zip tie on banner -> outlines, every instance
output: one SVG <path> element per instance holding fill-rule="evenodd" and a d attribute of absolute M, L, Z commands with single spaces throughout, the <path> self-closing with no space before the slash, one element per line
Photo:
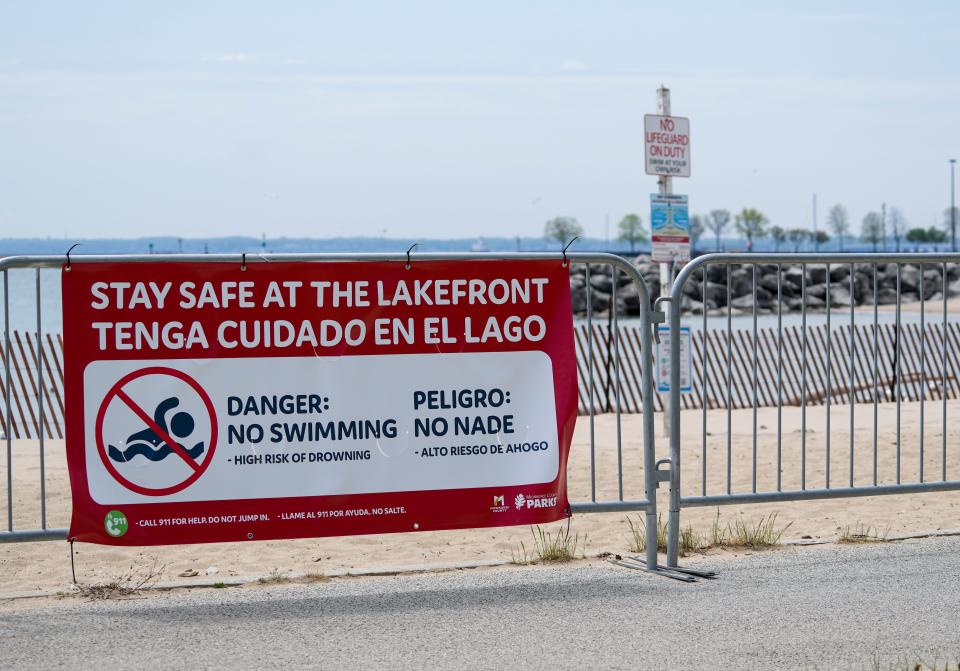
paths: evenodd
<path fill-rule="evenodd" d="M 72 245 L 66 252 L 66 262 L 65 271 L 70 271 L 71 265 L 70 254 L 74 248 L 82 244 L 78 242 Z"/>
<path fill-rule="evenodd" d="M 242 253 L 241 271 L 245 271 L 246 269 L 246 252 Z"/>
<path fill-rule="evenodd" d="M 582 236 L 579 235 L 575 236 L 563 247 L 562 252 L 563 258 L 562 267 L 566 268 L 568 264 L 567 257 L 566 253 L 568 248 Z"/>
<path fill-rule="evenodd" d="M 411 268 L 411 253 L 413 249 L 417 247 L 420 243 L 413 243 L 406 252 L 406 260 L 405 269 L 408 270 Z"/>

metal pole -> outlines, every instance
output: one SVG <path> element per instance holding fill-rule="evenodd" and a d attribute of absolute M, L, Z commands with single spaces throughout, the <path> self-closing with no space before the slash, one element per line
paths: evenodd
<path fill-rule="evenodd" d="M 669 318 L 671 346 L 670 351 L 670 385 L 668 414 L 670 423 L 669 443 L 670 447 L 670 482 L 667 555 L 667 567 L 676 567 L 678 562 L 680 522 L 680 457 L 680 356 L 679 347 L 680 317 L 679 310 L 669 309 Z"/>
<path fill-rule="evenodd" d="M 45 447 L 44 443 L 45 431 L 44 381 L 42 356 L 43 350 L 41 311 L 41 270 L 37 267 L 35 274 L 36 291 L 35 295 L 36 305 L 36 338 L 37 344 L 36 357 L 38 397 L 37 398 L 39 410 L 39 449 L 40 483 L 41 524 L 41 529 L 47 529 L 45 474 Z"/>
<path fill-rule="evenodd" d="M 812 199 L 812 214 L 813 230 L 814 248 L 816 252 L 819 252 L 819 240 L 817 234 L 817 196 L 814 192 Z"/>
<path fill-rule="evenodd" d="M 8 531 L 13 532 L 13 493 L 12 464 L 12 428 L 11 399 L 12 393 L 10 367 L 9 298 L 9 272 L 4 268 L 3 275 L 4 292 L 3 296 L 4 322 L 4 346 L 3 359 L 5 382 L 5 404 L 6 438 L 7 493 L 7 513 Z"/>
<path fill-rule="evenodd" d="M 670 446 L 671 475 L 668 522 L 667 566 L 676 567 L 678 562 L 680 493 L 679 420 L 679 387 L 680 383 L 679 368 L 679 306 L 672 306 L 672 300 L 665 302 L 666 318 L 670 328 L 668 337 L 670 342 L 670 391 L 668 397 L 667 411 L 664 415 L 664 434 L 669 438 Z M 662 85 L 657 91 L 657 113 L 668 117 L 671 113 L 670 90 Z M 670 285 L 672 264 L 660 264 L 661 296 L 669 295 L 671 289 Z M 672 178 L 661 175 L 658 179 L 658 193 L 662 195 L 672 194 Z"/>
<path fill-rule="evenodd" d="M 886 252 L 887 250 L 887 241 L 888 233 L 886 227 L 886 204 L 882 202 L 881 209 L 881 214 L 883 237 L 883 251 Z"/>
<path fill-rule="evenodd" d="M 951 207 L 950 211 L 951 225 L 951 252 L 957 252 L 956 223 L 955 192 L 955 169 L 956 159 L 951 159 L 949 160 L 951 171 Z"/>
<path fill-rule="evenodd" d="M 672 279 L 673 263 L 659 263 L 660 285 L 660 296 L 669 296 Z M 670 90 L 662 85 L 657 91 L 657 114 L 664 116 L 671 116 Z M 672 178 L 668 176 L 658 176 L 658 193 L 662 195 L 672 194 Z M 668 404 L 667 399 L 661 398 L 662 406 L 665 410 L 663 417 L 663 430 L 665 438 L 670 436 L 670 421 L 666 411 Z M 667 323 L 670 324 L 670 316 L 674 309 L 670 302 L 665 302 L 665 308 Z"/>

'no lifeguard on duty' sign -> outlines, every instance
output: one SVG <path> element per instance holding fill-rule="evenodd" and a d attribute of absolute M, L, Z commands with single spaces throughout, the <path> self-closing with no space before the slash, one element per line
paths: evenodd
<path fill-rule="evenodd" d="M 684 117 L 644 115 L 645 170 L 647 174 L 674 177 L 690 177 L 690 140 L 689 119 Z"/>

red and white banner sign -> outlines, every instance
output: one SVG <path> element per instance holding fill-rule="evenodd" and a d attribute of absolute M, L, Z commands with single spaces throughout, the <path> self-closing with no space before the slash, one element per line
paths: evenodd
<path fill-rule="evenodd" d="M 545 523 L 567 516 L 566 461 L 576 417 L 576 373 L 568 274 L 558 261 L 414 262 L 410 268 L 387 262 L 234 264 L 74 264 L 63 276 L 67 451 L 74 505 L 70 536 L 82 541 L 121 545 L 168 544 L 343 535 Z"/>

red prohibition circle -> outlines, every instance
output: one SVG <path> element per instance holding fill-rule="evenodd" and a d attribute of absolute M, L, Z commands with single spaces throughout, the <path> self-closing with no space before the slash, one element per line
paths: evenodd
<path fill-rule="evenodd" d="M 193 484 L 205 471 L 210 464 L 217 444 L 218 430 L 214 406 L 209 396 L 196 380 L 180 370 L 164 367 L 149 367 L 126 374 L 112 386 L 105 396 L 97 415 L 95 429 L 98 452 L 106 469 L 120 484 L 134 492 L 149 496 L 162 496 L 179 492 Z M 128 480 L 121 475 L 110 461 L 103 439 L 103 424 L 106 412 L 110 404 L 117 396 L 124 386 L 133 380 L 151 375 L 168 375 L 183 381 L 197 393 L 207 410 L 211 424 L 211 434 L 206 459 L 188 478 L 180 483 L 163 488 L 151 488 L 142 486 Z"/>

